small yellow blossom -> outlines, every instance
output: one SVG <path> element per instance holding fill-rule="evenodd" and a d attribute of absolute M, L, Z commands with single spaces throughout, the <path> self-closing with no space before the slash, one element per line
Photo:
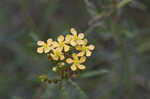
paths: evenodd
<path fill-rule="evenodd" d="M 72 35 L 68 34 L 67 34 L 65 38 L 65 42 L 66 44 L 70 44 L 70 42 L 72 39 Z"/>
<path fill-rule="evenodd" d="M 71 58 L 66 59 L 66 61 L 68 64 L 72 64 L 71 69 L 72 71 L 76 71 L 77 69 L 77 68 L 81 70 L 85 69 L 85 66 L 81 64 L 84 63 L 86 61 L 86 57 L 84 56 L 83 55 L 80 59 L 77 54 L 73 53 L 75 54 L 72 54 L 73 59 Z"/>
<path fill-rule="evenodd" d="M 73 28 L 71 28 L 70 31 L 72 34 L 72 41 L 71 39 L 70 43 L 72 46 L 81 45 L 83 44 L 84 34 L 82 33 L 77 34 L 77 31 Z"/>
<path fill-rule="evenodd" d="M 48 39 L 46 44 L 44 41 L 38 41 L 37 44 L 38 45 L 42 47 L 37 48 L 37 52 L 41 54 L 41 53 L 45 52 L 43 53 L 48 53 L 49 51 L 53 49 L 52 44 L 53 40 L 52 39 Z"/>
<path fill-rule="evenodd" d="M 56 71 L 56 67 L 53 67 L 52 69 L 55 73 Z"/>
<path fill-rule="evenodd" d="M 59 60 L 64 60 L 65 59 L 64 55 L 60 49 L 58 47 L 57 49 L 53 49 L 53 53 L 50 54 L 53 60 L 59 61 L 57 60 L 61 59 Z"/>
<path fill-rule="evenodd" d="M 69 51 L 70 46 L 69 46 L 65 43 L 65 39 L 63 35 L 60 35 L 57 39 L 58 42 L 54 41 L 56 42 L 53 42 L 53 46 L 59 48 L 62 52 L 63 48 L 65 52 Z"/>
<path fill-rule="evenodd" d="M 91 56 L 92 52 L 90 51 L 94 50 L 95 46 L 94 45 L 90 45 L 86 46 L 87 45 L 83 45 L 81 46 L 77 46 L 76 49 L 82 52 L 78 53 L 78 56 L 82 56 L 86 54 L 86 56 Z"/>

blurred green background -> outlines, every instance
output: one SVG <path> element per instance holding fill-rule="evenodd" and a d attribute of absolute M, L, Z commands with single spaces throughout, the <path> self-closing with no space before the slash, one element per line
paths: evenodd
<path fill-rule="evenodd" d="M 150 99 L 150 34 L 150 0 L 0 0 L 0 99 Z M 47 74 L 50 79 L 57 75 L 51 71 L 52 66 L 50 62 L 43 56 L 36 53 L 36 47 L 37 49 L 36 41 L 41 40 L 45 40 L 49 38 L 55 38 L 59 35 L 68 33 L 71 27 L 76 28 L 80 32 L 84 32 L 90 43 L 94 44 L 96 48 L 93 54 L 86 63 L 87 69 L 79 74 L 78 76 L 69 81 L 64 81 L 58 84 L 54 84 L 40 83 L 37 77 L 41 74 Z"/>

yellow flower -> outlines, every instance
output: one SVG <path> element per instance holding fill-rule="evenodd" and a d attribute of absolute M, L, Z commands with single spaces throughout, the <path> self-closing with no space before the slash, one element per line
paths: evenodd
<path fill-rule="evenodd" d="M 65 43 L 65 39 L 63 35 L 60 35 L 57 39 L 58 42 L 54 41 L 56 42 L 53 42 L 53 46 L 59 48 L 62 52 L 63 48 L 65 52 L 69 51 L 70 47 L 71 46 L 69 46 Z"/>
<path fill-rule="evenodd" d="M 77 55 L 78 54 L 73 53 L 75 54 L 72 54 L 73 59 L 71 58 L 67 58 L 66 61 L 68 64 L 72 64 L 71 69 L 72 71 L 76 71 L 77 69 L 77 68 L 81 70 L 85 69 L 85 66 L 81 64 L 84 63 L 86 61 L 86 57 L 84 56 L 83 55 L 80 59 Z"/>
<path fill-rule="evenodd" d="M 53 53 L 50 54 L 53 60 L 59 61 L 57 60 L 61 59 L 59 60 L 64 60 L 65 59 L 64 55 L 60 49 L 58 48 L 54 49 L 53 48 Z"/>
<path fill-rule="evenodd" d="M 78 53 L 78 56 L 84 56 L 86 53 L 86 56 L 91 56 L 92 52 L 93 49 L 94 51 L 95 46 L 91 44 L 92 45 L 85 46 L 87 45 L 77 46 L 76 49 L 82 52 Z"/>
<path fill-rule="evenodd" d="M 72 40 L 72 36 L 73 35 L 67 34 L 65 38 L 65 42 L 66 44 L 70 44 L 71 38 Z"/>
<path fill-rule="evenodd" d="M 45 52 L 43 53 L 48 53 L 49 51 L 53 49 L 52 44 L 53 40 L 52 39 L 48 39 L 46 44 L 44 41 L 38 41 L 37 44 L 38 45 L 42 47 L 37 48 L 37 52 L 41 54 L 41 53 Z"/>
<path fill-rule="evenodd" d="M 77 31 L 73 28 L 71 28 L 70 31 L 72 34 L 72 40 L 70 42 L 71 45 L 74 46 L 78 45 L 82 45 L 83 43 L 84 34 L 82 33 L 77 34 Z"/>
<path fill-rule="evenodd" d="M 56 71 L 56 67 L 53 67 L 52 69 L 55 73 Z"/>

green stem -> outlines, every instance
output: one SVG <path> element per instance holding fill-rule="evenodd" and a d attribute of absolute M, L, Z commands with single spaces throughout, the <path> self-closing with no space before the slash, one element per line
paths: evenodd
<path fill-rule="evenodd" d="M 131 2 L 133 0 L 124 0 L 120 2 L 117 6 L 118 9 L 123 7 L 127 4 Z"/>
<path fill-rule="evenodd" d="M 129 98 L 133 97 L 132 98 L 134 97 L 133 94 L 135 82 L 134 78 L 135 76 L 135 65 L 134 61 L 135 57 L 134 57 L 136 53 L 135 52 L 134 48 L 133 48 L 134 46 L 131 41 L 130 43 L 129 40 L 125 33 L 120 26 L 119 23 L 118 24 L 116 19 L 115 22 L 112 24 L 113 34 L 114 37 L 119 46 L 119 49 L 118 49 L 120 53 L 121 58 L 121 62 L 119 62 L 118 64 L 122 63 L 121 64 L 120 71 L 120 82 L 119 93 L 116 94 L 119 94 L 118 99 L 119 99 L 123 96 L 127 94 L 128 98 L 131 97 Z M 128 90 L 128 93 L 125 93 L 126 89 Z"/>
<path fill-rule="evenodd" d="M 77 83 L 76 83 L 70 79 L 69 80 L 69 81 L 74 87 L 78 92 L 79 90 L 79 92 L 84 99 L 88 99 L 88 98 L 84 91 L 79 87 Z"/>
<path fill-rule="evenodd" d="M 64 98 L 65 99 L 69 99 L 69 96 L 66 90 L 65 91 L 66 81 L 62 81 L 61 84 L 61 91 Z"/>
<path fill-rule="evenodd" d="M 92 25 L 95 21 L 100 19 L 104 17 L 108 17 L 111 16 L 113 13 L 116 12 L 118 9 L 122 8 L 127 5 L 128 3 L 130 3 L 132 0 L 123 0 L 123 1 L 121 1 L 120 3 L 117 3 L 116 0 L 113 0 L 113 9 L 109 11 L 104 11 L 99 14 L 97 12 L 96 15 L 89 22 L 90 25 Z M 116 6 L 114 7 L 114 5 Z M 115 9 L 114 9 L 115 8 Z"/>

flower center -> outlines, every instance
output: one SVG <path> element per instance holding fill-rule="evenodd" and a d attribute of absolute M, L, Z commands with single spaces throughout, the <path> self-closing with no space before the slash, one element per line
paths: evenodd
<path fill-rule="evenodd" d="M 73 36 L 74 40 L 78 40 L 78 39 L 77 35 L 74 35 L 74 38 Z"/>
<path fill-rule="evenodd" d="M 65 45 L 63 44 L 65 43 L 61 42 L 59 43 L 60 47 L 63 47 Z"/>
<path fill-rule="evenodd" d="M 43 45 L 44 48 L 47 48 L 47 44 L 45 42 Z"/>
<path fill-rule="evenodd" d="M 55 55 L 58 56 L 60 55 L 60 52 L 55 52 Z"/>
<path fill-rule="evenodd" d="M 78 65 L 79 64 L 79 60 L 75 59 L 74 62 L 75 65 Z"/>
<path fill-rule="evenodd" d="M 85 46 L 84 45 L 82 49 L 85 50 L 88 48 Z"/>

